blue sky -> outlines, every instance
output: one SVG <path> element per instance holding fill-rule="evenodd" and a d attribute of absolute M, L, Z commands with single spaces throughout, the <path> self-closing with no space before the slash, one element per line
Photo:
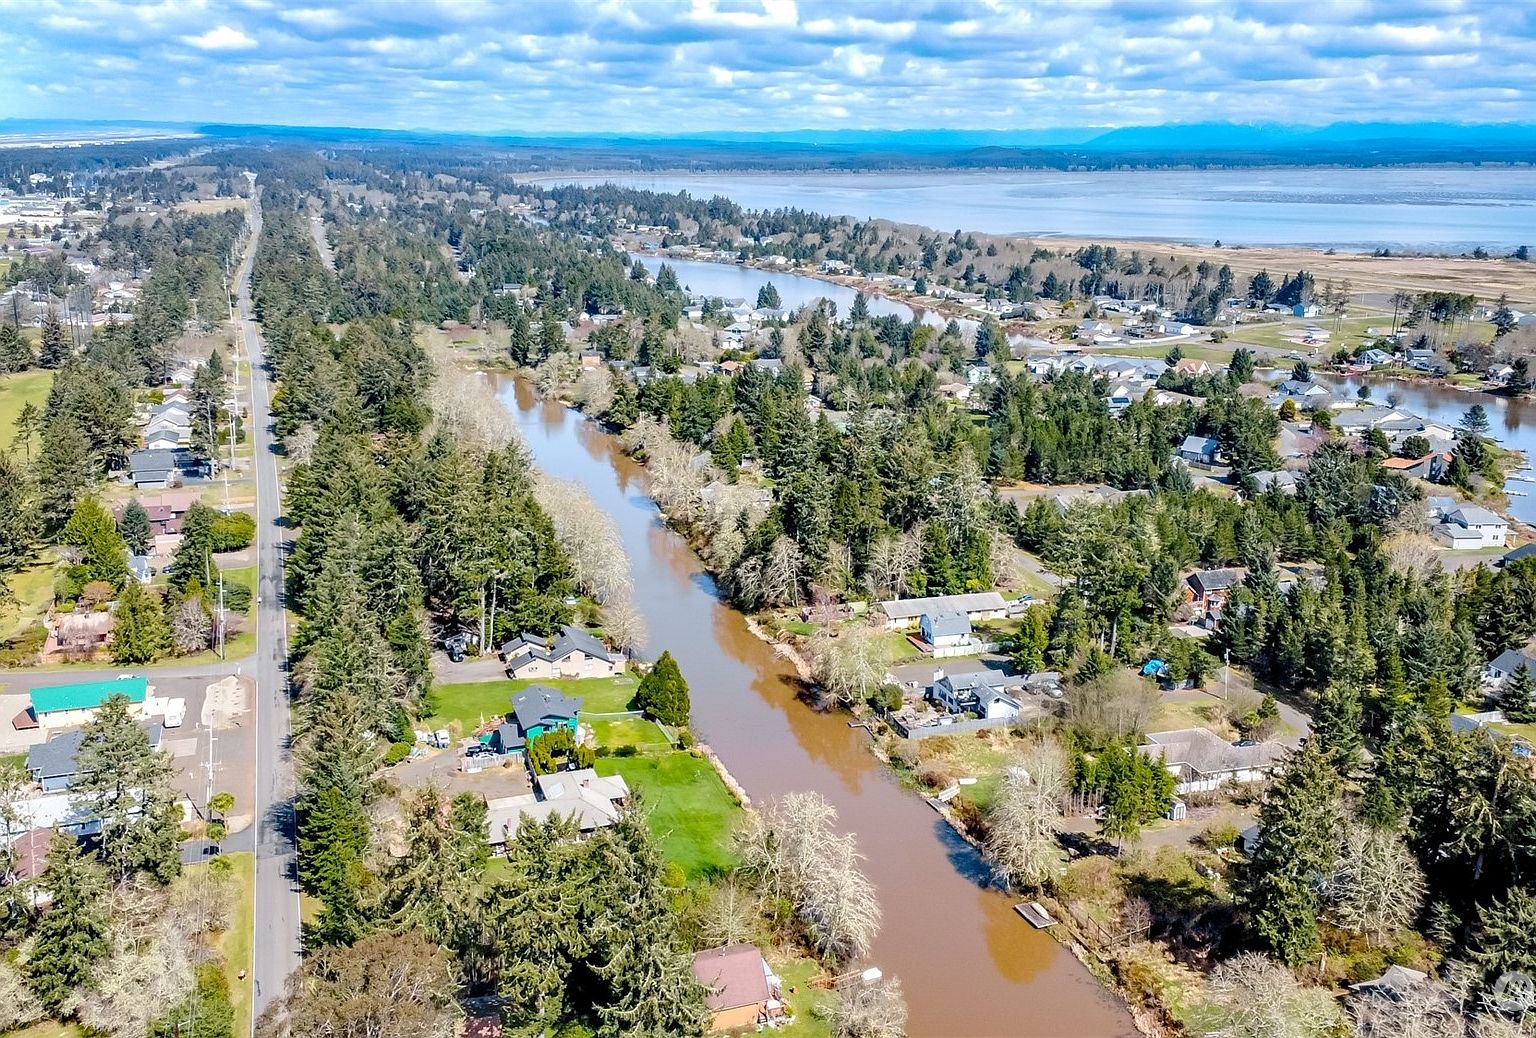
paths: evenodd
<path fill-rule="evenodd" d="M 951 0 L 810 2 L 806 0 L 524 0 L 520 2 L 193 0 L 0 0 L 0 117 L 230 122 L 544 133 L 671 133 L 728 130 L 976 128 L 997 129 L 1138 125 L 1215 120 L 1317 124 L 1357 120 L 1536 121 L 1536 4 L 1523 0 L 1325 0 L 1243 3 L 1184 0 L 1083 0 L 1057 5 Z"/>

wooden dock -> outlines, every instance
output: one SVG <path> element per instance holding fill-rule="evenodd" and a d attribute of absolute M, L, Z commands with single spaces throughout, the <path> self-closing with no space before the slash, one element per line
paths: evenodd
<path fill-rule="evenodd" d="M 1039 902 L 1031 901 L 1029 902 L 1022 902 L 1014 906 L 1015 911 L 1019 914 L 1034 927 L 1038 929 L 1048 928 L 1056 924 L 1056 921 Z"/>

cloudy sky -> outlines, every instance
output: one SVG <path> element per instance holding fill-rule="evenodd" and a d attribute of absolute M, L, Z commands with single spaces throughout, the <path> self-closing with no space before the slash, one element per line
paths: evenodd
<path fill-rule="evenodd" d="M 266 123 L 542 133 L 826 129 L 1016 129 L 1222 120 L 1319 124 L 1347 120 L 1536 121 L 1536 4 L 1523 0 L 1326 0 L 1243 3 L 1184 0 L 1081 0 L 1057 5 L 953 0 L 635 0 L 522 0 L 518 2 L 263 0 L 0 0 L 0 116 Z"/>

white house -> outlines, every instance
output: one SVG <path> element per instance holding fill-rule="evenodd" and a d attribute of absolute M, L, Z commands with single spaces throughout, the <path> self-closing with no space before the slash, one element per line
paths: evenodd
<path fill-rule="evenodd" d="M 1536 659 L 1512 648 L 1500 654 L 1485 667 L 1482 673 L 1482 679 L 1485 684 L 1492 686 L 1501 685 L 1522 668 L 1531 673 L 1532 677 L 1536 677 Z"/>
<path fill-rule="evenodd" d="M 1022 708 L 1023 678 L 989 668 L 948 674 L 942 669 L 936 670 L 933 683 L 926 696 L 949 714 L 975 713 L 986 719 L 1011 719 L 1017 717 Z"/>
<path fill-rule="evenodd" d="M 887 630 L 908 629 L 917 625 L 925 614 L 956 612 L 963 614 L 973 624 L 980 621 L 1007 618 L 1007 603 L 998 592 L 979 592 L 963 594 L 892 600 L 879 603 L 879 609 L 886 619 L 885 625 Z"/>
<path fill-rule="evenodd" d="M 516 835 L 518 827 L 525 818 L 537 821 L 546 821 L 553 817 L 574 818 L 582 838 L 617 822 L 631 793 L 623 776 L 600 776 L 589 768 L 535 777 L 535 793 L 493 799 L 487 802 L 487 840 L 494 853 L 501 854 Z"/>
<path fill-rule="evenodd" d="M 1508 523 L 1501 517 L 1482 507 L 1473 505 L 1463 505 L 1445 515 L 1442 522 L 1433 531 L 1442 542 L 1453 548 L 1471 548 L 1504 547 L 1508 533 Z"/>
<path fill-rule="evenodd" d="M 1175 776 L 1175 794 L 1213 791 L 1228 781 L 1244 783 L 1262 780 L 1276 767 L 1285 751 L 1283 746 L 1272 742 L 1246 746 L 1233 745 L 1204 727 L 1148 733 L 1147 743 L 1139 747 L 1139 752 L 1163 763 L 1169 772 Z"/>

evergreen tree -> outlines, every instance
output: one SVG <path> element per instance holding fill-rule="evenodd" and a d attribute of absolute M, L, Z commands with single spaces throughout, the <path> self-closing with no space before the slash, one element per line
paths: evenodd
<path fill-rule="evenodd" d="M 93 496 L 79 502 L 62 532 L 61 542 L 75 549 L 79 557 L 84 582 L 101 581 L 111 584 L 114 589 L 120 588 L 129 577 L 125 542 L 111 516 Z"/>
<path fill-rule="evenodd" d="M 170 574 L 170 586 L 183 593 L 191 582 L 196 581 L 200 584 L 211 583 L 215 573 L 212 555 L 216 549 L 214 528 L 220 516 L 214 509 L 201 502 L 195 502 L 184 515 L 181 532 L 181 539 L 174 556 Z"/>
<path fill-rule="evenodd" d="M 756 301 L 757 309 L 778 309 L 782 306 L 780 296 L 773 283 L 769 282 L 762 285 L 759 290 Z"/>
<path fill-rule="evenodd" d="M 1342 776 L 1349 777 L 1358 765 L 1362 743 L 1362 730 L 1364 714 L 1361 696 L 1353 685 L 1343 682 L 1334 682 L 1323 692 L 1313 718 L 1313 739 L 1319 742 L 1331 765 Z"/>
<path fill-rule="evenodd" d="M 361 799 L 339 788 L 326 788 L 301 799 L 299 815 L 299 877 L 302 888 L 320 901 L 322 910 L 308 929 L 310 938 L 320 944 L 349 943 L 364 931 L 366 919 L 359 899 L 364 878 L 363 857 L 369 842 L 369 821 Z"/>
<path fill-rule="evenodd" d="M 38 511 L 47 532 L 60 531 L 73 512 L 77 501 L 87 487 L 95 468 L 87 438 L 74 422 L 67 420 L 54 420 L 45 425 L 35 475 L 35 482 L 38 492 Z"/>
<path fill-rule="evenodd" d="M 207 963 L 196 968 L 194 990 L 163 1018 L 150 1024 L 147 1038 L 234 1038 L 234 1008 L 230 998 L 227 979 L 219 963 Z"/>
<path fill-rule="evenodd" d="M 1500 703 L 1507 720 L 1517 724 L 1536 722 L 1536 683 L 1529 667 L 1520 664 L 1506 681 L 1500 692 Z"/>
<path fill-rule="evenodd" d="M 541 314 L 540 331 L 537 349 L 537 362 L 541 362 L 553 355 L 564 350 L 566 345 L 564 334 L 558 318 L 552 310 L 547 309 Z"/>
<path fill-rule="evenodd" d="M 57 369 L 63 367 L 73 358 L 73 347 L 66 336 L 64 328 L 56 313 L 50 310 L 42 326 L 39 362 L 43 368 Z"/>
<path fill-rule="evenodd" d="M 636 704 L 641 710 L 662 723 L 674 727 L 682 727 L 688 724 L 691 708 L 688 686 L 670 652 L 665 650 L 651 670 L 641 681 L 636 696 Z"/>
<path fill-rule="evenodd" d="M 164 884 L 180 874 L 180 811 L 171 782 L 173 770 L 167 755 L 153 748 L 141 723 L 132 715 L 126 695 L 111 695 L 84 729 L 76 758 L 78 777 L 72 787 L 74 804 L 101 819 L 102 830 L 98 838 L 101 859 L 118 881 L 140 872 Z"/>
<path fill-rule="evenodd" d="M 1512 973 L 1536 974 L 1536 943 L 1531 940 L 1536 931 L 1536 894 L 1515 886 L 1504 897 L 1478 909 L 1477 914 L 1476 940 L 1471 943 L 1471 961 L 1477 967 L 1484 985 L 1491 988 L 1500 978 Z"/>
<path fill-rule="evenodd" d="M 1255 935 L 1274 956 L 1293 966 L 1307 959 L 1318 940 L 1319 885 L 1335 866 L 1343 822 L 1338 778 L 1317 740 L 1313 739 L 1290 758 L 1279 780 L 1269 789 L 1259 815 L 1260 838 L 1239 895 Z"/>
<path fill-rule="evenodd" d="M 164 656 L 171 648 L 170 630 L 158 596 L 134 580 L 129 580 L 123 587 L 114 616 L 111 650 L 113 660 L 118 663 L 139 664 L 151 662 Z"/>
<path fill-rule="evenodd" d="M 31 489 L 24 466 L 11 454 L 0 451 L 0 575 L 21 568 L 33 559 L 38 531 L 38 518 L 31 499 Z"/>
<path fill-rule="evenodd" d="M 125 544 L 129 550 L 138 555 L 147 555 L 151 547 L 152 529 L 147 512 L 137 498 L 132 498 L 124 509 L 119 525 L 119 531 Z"/>
<path fill-rule="evenodd" d="M 32 988 L 44 1006 L 52 1013 L 60 1013 L 75 990 L 89 981 L 96 964 L 110 953 L 108 881 L 99 864 L 80 853 L 74 840 L 55 833 L 50 845 L 48 862 L 39 879 L 40 886 L 49 893 L 49 901 L 35 927 L 33 949 L 23 968 Z"/>
<path fill-rule="evenodd" d="M 13 373 L 28 370 L 37 361 L 29 343 L 20 334 L 15 326 L 8 324 L 0 324 L 0 373 Z"/>
<path fill-rule="evenodd" d="M 534 360 L 534 351 L 535 347 L 530 320 L 525 309 L 519 305 L 514 313 L 510 330 L 509 356 L 513 364 L 520 367 L 527 366 Z"/>
<path fill-rule="evenodd" d="M 447 947 L 461 946 L 467 921 L 473 917 L 488 855 L 485 833 L 486 805 L 484 799 L 473 793 L 462 793 L 449 803 L 438 788 L 430 786 L 416 794 L 407 805 L 405 854 L 392 860 L 384 877 L 383 916 L 396 927 L 418 930 L 435 943 Z"/>

